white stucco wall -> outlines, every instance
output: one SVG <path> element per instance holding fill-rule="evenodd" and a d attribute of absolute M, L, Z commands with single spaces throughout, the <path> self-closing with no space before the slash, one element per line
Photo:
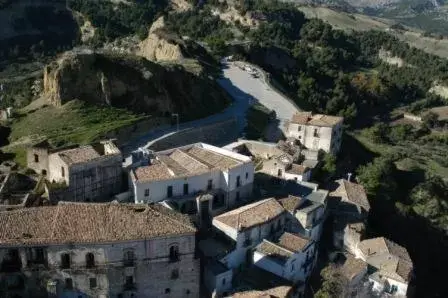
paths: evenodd
<path fill-rule="evenodd" d="M 340 147 L 341 138 L 342 132 L 342 122 L 341 122 L 332 127 L 326 127 L 307 125 L 301 125 L 294 123 L 289 124 L 288 132 L 289 136 L 298 139 L 307 149 L 317 150 L 321 149 L 327 152 L 337 153 Z M 317 131 L 318 137 L 314 137 L 314 132 Z M 301 128 L 299 132 L 299 127 Z M 335 132 L 333 135 L 333 130 Z"/>

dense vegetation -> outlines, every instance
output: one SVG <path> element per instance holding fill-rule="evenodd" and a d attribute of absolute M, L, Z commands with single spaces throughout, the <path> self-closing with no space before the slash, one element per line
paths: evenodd
<path fill-rule="evenodd" d="M 90 20 L 96 29 L 94 43 L 100 44 L 101 42 L 112 40 L 116 38 L 131 34 L 137 34 L 142 38 L 146 37 L 149 24 L 167 7 L 167 1 L 163 0 L 135 0 L 130 3 L 114 3 L 110 1 L 73 0 L 69 0 L 69 4 L 70 8 L 81 13 Z"/>

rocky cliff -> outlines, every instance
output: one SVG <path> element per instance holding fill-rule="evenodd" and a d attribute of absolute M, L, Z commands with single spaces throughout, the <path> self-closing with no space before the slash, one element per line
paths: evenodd
<path fill-rule="evenodd" d="M 135 112 L 156 115 L 168 115 L 173 112 L 180 113 L 183 120 L 191 119 L 205 116 L 218 111 L 225 107 L 228 101 L 227 96 L 216 83 L 213 78 L 209 78 L 205 73 L 192 73 L 179 65 L 168 65 L 162 66 L 142 58 L 131 56 L 113 56 L 85 51 L 83 52 L 67 52 L 60 59 L 45 67 L 44 72 L 44 94 L 50 103 L 56 106 L 60 106 L 70 100 L 77 99 L 96 104 L 128 109 Z"/>

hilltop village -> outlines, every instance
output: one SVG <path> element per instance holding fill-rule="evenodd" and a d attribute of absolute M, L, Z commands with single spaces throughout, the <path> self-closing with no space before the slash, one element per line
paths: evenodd
<path fill-rule="evenodd" d="M 305 297 L 313 295 L 313 276 L 318 276 L 326 262 L 330 262 L 345 296 L 362 297 L 373 295 L 401 297 L 412 294 L 413 264 L 406 249 L 384 237 L 368 238 L 366 232 L 370 206 L 364 188 L 347 173 L 346 177 L 321 185 L 312 182 L 313 172 L 319 169 L 324 152 L 337 155 L 342 146 L 343 117 L 297 111 L 285 125 L 285 138 L 273 143 L 241 139 L 221 147 L 200 142 L 182 145 L 159 151 L 142 148 L 124 155 L 112 139 L 88 145 L 54 148 L 45 140 L 27 149 L 27 164 L 34 174 L 20 174 L 3 164 L 1 185 L 0 240 L 0 293 L 7 293 L 5 297 Z"/>

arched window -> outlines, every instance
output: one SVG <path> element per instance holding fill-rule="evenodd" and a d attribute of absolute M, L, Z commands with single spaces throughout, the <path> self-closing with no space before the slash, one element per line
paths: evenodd
<path fill-rule="evenodd" d="M 91 268 L 95 267 L 95 258 L 93 253 L 87 253 L 86 256 L 86 266 L 87 268 Z"/>
<path fill-rule="evenodd" d="M 169 251 L 169 258 L 170 262 L 177 262 L 179 259 L 179 249 L 177 245 L 171 245 Z"/>

